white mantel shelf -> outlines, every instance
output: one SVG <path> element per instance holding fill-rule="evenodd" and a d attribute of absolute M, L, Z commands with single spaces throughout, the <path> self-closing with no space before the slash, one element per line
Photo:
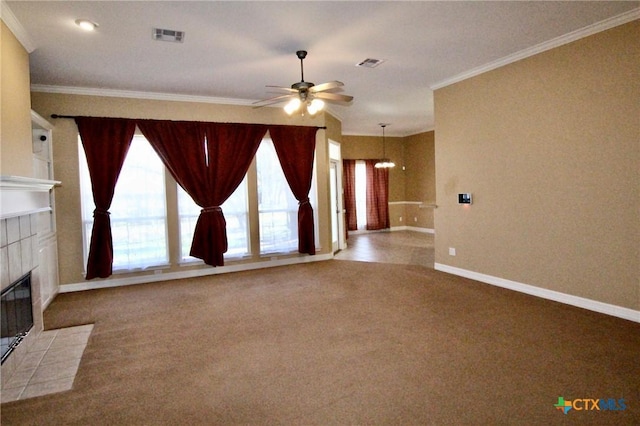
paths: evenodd
<path fill-rule="evenodd" d="M 3 219 L 50 210 L 51 208 L 50 204 L 49 191 L 54 187 L 62 183 L 58 181 L 39 179 L 19 176 L 0 176 L 0 218 Z"/>

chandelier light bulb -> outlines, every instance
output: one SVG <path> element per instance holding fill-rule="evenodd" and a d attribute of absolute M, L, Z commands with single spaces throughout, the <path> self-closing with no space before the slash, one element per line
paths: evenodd
<path fill-rule="evenodd" d="M 377 168 L 391 168 L 395 167 L 395 163 L 387 159 L 383 160 L 383 161 L 376 163 L 374 167 Z"/>

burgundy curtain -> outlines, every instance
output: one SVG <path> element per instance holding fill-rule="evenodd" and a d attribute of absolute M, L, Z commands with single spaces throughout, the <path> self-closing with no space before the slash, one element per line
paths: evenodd
<path fill-rule="evenodd" d="M 389 228 L 390 224 L 388 205 L 388 195 L 389 169 L 385 168 L 374 168 L 378 160 L 365 160 L 366 176 L 367 180 L 366 187 L 367 223 L 366 230 L 376 230 Z"/>
<path fill-rule="evenodd" d="M 88 280 L 96 277 L 105 278 L 112 274 L 113 254 L 113 246 L 109 211 L 118 177 L 135 131 L 135 121 L 126 119 L 112 118 L 76 117 L 75 120 L 86 156 L 92 187 L 93 197 L 95 205 L 94 218 L 89 250 L 86 279 Z"/>
<path fill-rule="evenodd" d="M 285 176 L 294 195 L 299 202 L 298 219 L 298 248 L 300 253 L 315 254 L 315 245 L 313 209 L 309 201 L 309 193 L 311 186 L 315 145 L 316 127 L 286 126 L 269 126 L 269 132 Z"/>
<path fill-rule="evenodd" d="M 224 262 L 223 255 L 227 250 L 226 222 L 220 205 L 229 197 L 241 182 L 267 129 L 265 125 L 139 120 L 138 125 L 159 155 L 175 179 L 202 209 L 195 228 L 190 254 L 201 259 L 210 266 L 222 266 Z"/>
<path fill-rule="evenodd" d="M 357 231 L 356 193 L 355 184 L 355 166 L 356 160 L 345 159 L 343 160 L 344 200 L 344 204 L 346 212 L 347 230 L 352 231 Z"/>

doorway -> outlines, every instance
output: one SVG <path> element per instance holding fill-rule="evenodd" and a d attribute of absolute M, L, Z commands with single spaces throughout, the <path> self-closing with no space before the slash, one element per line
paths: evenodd
<path fill-rule="evenodd" d="M 341 160 L 341 149 L 340 144 L 331 140 L 329 142 L 330 166 L 330 199 L 332 247 L 332 252 L 335 253 L 345 248 L 346 246 L 344 227 L 344 219 L 343 194 Z"/>

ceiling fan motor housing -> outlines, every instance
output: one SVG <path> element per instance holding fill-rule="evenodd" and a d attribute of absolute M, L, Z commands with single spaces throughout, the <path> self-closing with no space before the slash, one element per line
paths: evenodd
<path fill-rule="evenodd" d="M 298 82 L 291 85 L 291 88 L 298 91 L 302 100 L 306 99 L 310 88 L 314 87 L 314 83 L 301 81 L 302 82 Z"/>

